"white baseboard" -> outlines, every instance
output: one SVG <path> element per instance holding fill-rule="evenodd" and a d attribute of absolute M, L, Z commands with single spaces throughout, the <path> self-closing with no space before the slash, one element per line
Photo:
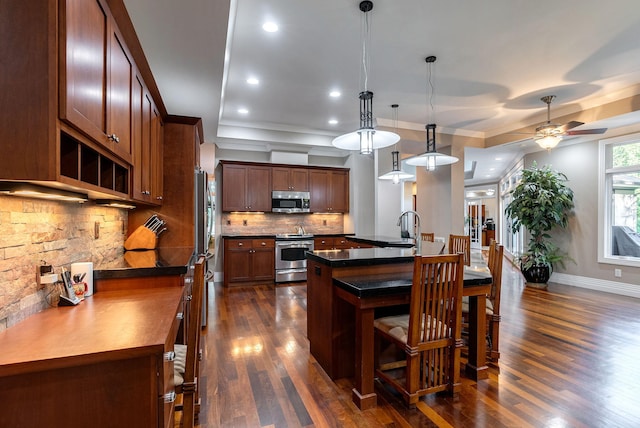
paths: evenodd
<path fill-rule="evenodd" d="M 640 287 L 637 285 L 613 281 L 599 279 L 579 276 L 553 272 L 549 282 L 578 287 L 621 295 L 636 298 L 640 298 Z"/>

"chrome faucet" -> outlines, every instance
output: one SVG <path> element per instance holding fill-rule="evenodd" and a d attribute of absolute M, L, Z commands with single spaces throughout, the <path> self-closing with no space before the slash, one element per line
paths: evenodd
<path fill-rule="evenodd" d="M 301 235 L 305 235 L 306 233 L 304 227 L 302 223 L 300 223 L 297 227 L 297 234 Z"/>
<path fill-rule="evenodd" d="M 417 212 L 412 210 L 408 210 L 401 213 L 400 217 L 399 217 L 397 225 L 400 226 L 404 217 L 410 215 L 408 214 L 413 214 L 415 218 L 414 223 L 414 238 L 415 242 L 416 254 L 421 254 L 421 232 L 420 217 Z"/>

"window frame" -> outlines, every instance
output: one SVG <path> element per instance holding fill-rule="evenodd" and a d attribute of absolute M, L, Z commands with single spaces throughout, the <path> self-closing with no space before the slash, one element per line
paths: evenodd
<path fill-rule="evenodd" d="M 600 140 L 598 148 L 598 258 L 598 262 L 615 265 L 636 267 L 640 267 L 640 257 L 620 256 L 611 254 L 612 245 L 611 232 L 613 190 L 612 177 L 616 174 L 627 172 L 640 172 L 640 166 L 622 167 L 615 168 L 611 166 L 613 161 L 609 158 L 612 154 L 612 146 L 617 145 L 635 143 L 640 143 L 640 133 L 635 133 L 617 137 Z"/>

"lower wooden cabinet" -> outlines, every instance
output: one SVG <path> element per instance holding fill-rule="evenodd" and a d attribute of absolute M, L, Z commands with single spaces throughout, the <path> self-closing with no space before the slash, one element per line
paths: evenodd
<path fill-rule="evenodd" d="M 275 239 L 270 239 L 232 238 L 234 239 L 224 238 L 224 252 L 223 256 L 224 260 L 224 286 L 237 285 L 244 285 L 249 283 L 270 282 L 275 279 Z"/>

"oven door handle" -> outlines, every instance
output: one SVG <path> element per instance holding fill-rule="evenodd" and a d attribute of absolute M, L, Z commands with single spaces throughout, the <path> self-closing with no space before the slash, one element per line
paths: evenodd
<path fill-rule="evenodd" d="M 276 242 L 275 245 L 279 248 L 310 248 L 314 245 L 313 244 L 312 242 L 299 242 L 295 243 L 287 242 Z"/>

